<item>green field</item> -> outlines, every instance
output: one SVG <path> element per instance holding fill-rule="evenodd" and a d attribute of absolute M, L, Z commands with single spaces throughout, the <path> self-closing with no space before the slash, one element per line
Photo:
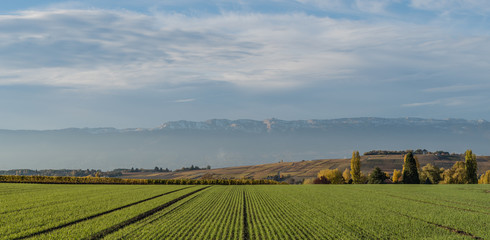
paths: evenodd
<path fill-rule="evenodd" d="M 2 183 L 0 187 L 0 239 L 191 239 L 476 239 L 490 239 L 490 185 L 285 185 L 227 186 L 115 185 L 13 184 Z"/>

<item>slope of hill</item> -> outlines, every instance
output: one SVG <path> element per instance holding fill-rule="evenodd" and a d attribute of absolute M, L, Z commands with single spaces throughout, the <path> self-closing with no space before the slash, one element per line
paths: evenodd
<path fill-rule="evenodd" d="M 182 171 L 163 173 L 149 173 L 145 172 L 133 173 L 125 173 L 122 178 L 150 178 L 157 179 L 188 178 L 195 179 L 200 178 L 206 174 L 211 174 L 215 178 L 248 178 L 261 179 L 276 175 L 290 176 L 296 180 L 301 180 L 307 178 L 315 177 L 318 172 L 323 169 L 331 169 L 338 168 L 342 171 L 346 168 L 350 168 L 350 159 L 322 159 L 318 160 L 314 160 L 294 162 L 282 162 L 257 165 L 233 167 L 205 170 Z M 376 167 L 380 167 L 382 170 L 391 174 L 395 168 L 401 171 L 403 163 L 403 155 L 371 155 L 361 157 L 361 170 L 366 174 Z M 464 161 L 463 155 L 451 156 L 440 156 L 430 154 L 426 155 L 416 155 L 419 160 L 421 167 L 429 163 L 447 169 L 452 167 L 456 161 Z M 490 169 L 490 156 L 477 156 L 478 166 L 478 174 L 481 174 Z"/>

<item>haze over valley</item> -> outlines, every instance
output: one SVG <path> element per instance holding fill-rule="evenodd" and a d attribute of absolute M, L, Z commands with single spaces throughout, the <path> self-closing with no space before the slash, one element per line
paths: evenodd
<path fill-rule="evenodd" d="M 134 167 L 151 169 L 156 166 L 173 169 L 194 165 L 204 167 L 209 165 L 215 168 L 279 162 L 332 158 L 349 158 L 353 150 L 364 152 L 375 149 L 405 150 L 410 149 L 427 149 L 431 151 L 441 150 L 458 153 L 462 153 L 467 149 L 472 149 L 477 155 L 490 155 L 488 144 L 490 140 L 490 123 L 484 120 L 474 120 L 452 119 L 444 120 L 413 118 L 345 118 L 326 120 L 306 120 L 288 121 L 276 119 L 256 120 L 236 120 L 216 119 L 203 122 L 181 121 L 167 122 L 158 127 L 145 129 L 87 128 L 76 128 L 40 131 L 34 130 L 0 130 L 0 169 L 98 169 L 111 170 L 115 168 L 129 168 Z"/>

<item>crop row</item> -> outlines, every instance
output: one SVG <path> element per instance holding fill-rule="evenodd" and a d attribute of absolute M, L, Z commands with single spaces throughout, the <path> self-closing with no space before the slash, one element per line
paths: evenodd
<path fill-rule="evenodd" d="M 398 186 L 325 186 L 312 185 L 308 186 L 242 186 L 214 187 L 163 212 L 109 236 L 108 239 L 234 239 L 396 239 L 400 238 L 419 239 L 436 239 L 489 238 L 488 225 L 490 212 L 485 208 L 490 206 L 480 201 L 489 195 L 484 191 L 476 191 L 478 187 L 471 187 L 465 191 L 452 186 L 435 186 L 438 198 L 431 196 L 428 186 Z M 426 199 L 411 199 L 408 194 L 400 194 L 408 189 L 416 197 L 426 195 Z M 453 205 L 447 206 L 448 202 L 443 198 L 445 194 L 451 197 Z M 478 212 L 467 206 L 478 206 Z M 468 197 L 470 192 L 475 197 Z"/>
<path fill-rule="evenodd" d="M 203 188 L 200 186 L 198 187 L 187 188 L 180 191 L 171 193 L 121 210 L 112 212 L 96 218 L 63 228 L 42 236 L 45 239 L 95 239 L 99 236 L 105 236 L 106 232 L 110 232 L 126 226 L 126 224 L 132 224 L 132 222 L 127 220 L 136 218 L 143 213 L 150 211 L 184 195 L 190 194 Z M 111 229 L 114 227 L 118 227 L 115 229 Z"/>
<path fill-rule="evenodd" d="M 137 207 L 160 202 L 163 197 L 171 198 L 179 194 L 184 194 L 189 186 L 134 186 L 126 185 L 122 186 L 106 185 L 50 185 L 16 184 L 17 193 L 4 194 L 0 195 L 0 208 L 2 225 L 0 223 L 0 239 L 20 238 L 31 235 L 88 218 L 92 216 L 148 199 L 152 199 L 141 203 Z M 177 192 L 166 195 L 153 199 L 156 196 L 169 193 L 177 190 Z M 127 208 L 127 210 L 133 211 L 136 205 Z M 82 223 L 73 225 L 76 228 Z M 121 210 L 116 212 L 120 213 L 125 211 Z M 1 184 L 4 186 L 13 184 Z M 59 232 L 63 230 L 56 230 Z"/>
<path fill-rule="evenodd" d="M 180 202 L 172 208 L 167 209 L 145 220 L 121 230 L 112 235 L 108 236 L 107 239 L 117 239 L 121 238 L 136 239 L 241 239 L 243 232 L 243 196 L 244 188 L 236 187 L 212 186 L 214 187 L 200 193 L 194 197 Z"/>
<path fill-rule="evenodd" d="M 7 185 L 2 184 L 0 201 L 16 197 L 24 206 L 17 206 L 10 202 L 0 208 L 3 212 L 1 221 L 8 221 L 7 225 L 2 224 L 2 238 L 8 239 L 24 236 L 55 226 L 63 227 L 32 237 L 44 239 L 76 239 L 80 238 L 129 239 L 401 239 L 490 239 L 489 225 L 490 217 L 489 187 L 461 185 L 416 185 L 310 185 L 296 186 L 288 185 L 266 186 L 118 186 L 96 185 L 17 185 L 29 195 L 33 195 L 33 200 L 23 199 L 27 196 Z M 27 227 L 9 221 L 15 218 L 15 213 L 28 216 L 22 218 Z M 84 219 L 71 225 L 62 225 L 75 219 Z M 97 217 L 86 218 L 95 213 L 104 213 Z M 76 193 L 88 196 L 77 200 Z M 49 217 L 43 223 L 42 215 L 47 213 Z M 109 211 L 119 206 L 124 208 Z M 43 199 L 43 188 L 47 190 Z"/>

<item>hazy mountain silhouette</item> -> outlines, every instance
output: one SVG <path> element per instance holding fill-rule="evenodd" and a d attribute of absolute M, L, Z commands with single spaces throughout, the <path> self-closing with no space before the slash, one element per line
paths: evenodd
<path fill-rule="evenodd" d="M 214 119 L 203 122 L 179 121 L 163 123 L 160 127 L 149 129 L 81 128 L 42 131 L 20 130 L 0 130 L 0 169 L 28 168 L 33 169 L 63 168 L 76 169 L 81 168 L 110 169 L 124 167 L 152 168 L 156 166 L 173 169 L 191 165 L 219 167 L 260 164 L 281 161 L 298 161 L 304 159 L 337 158 L 349 157 L 353 149 L 362 152 L 374 149 L 382 149 L 399 150 L 424 148 L 432 151 L 441 150 L 452 152 L 463 152 L 467 149 L 472 149 L 478 155 L 490 155 L 490 123 L 484 120 L 475 120 L 451 119 L 443 120 L 412 118 L 345 118 L 328 120 L 307 120 L 287 121 L 276 119 L 268 119 L 263 121 Z"/>

